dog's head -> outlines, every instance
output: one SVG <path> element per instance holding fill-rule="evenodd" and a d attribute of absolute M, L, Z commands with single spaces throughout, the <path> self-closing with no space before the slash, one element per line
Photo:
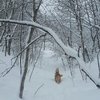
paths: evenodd
<path fill-rule="evenodd" d="M 59 67 L 58 69 L 57 67 L 55 72 L 59 73 Z"/>

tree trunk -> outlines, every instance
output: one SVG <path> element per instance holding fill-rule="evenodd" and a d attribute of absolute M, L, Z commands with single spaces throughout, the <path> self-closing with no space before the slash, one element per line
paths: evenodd
<path fill-rule="evenodd" d="M 28 61 L 30 49 L 29 47 L 26 49 L 25 58 L 24 71 L 22 77 L 20 86 L 20 90 L 19 97 L 22 98 L 23 96 L 24 84 L 27 72 L 28 68 Z M 30 31 L 28 40 L 27 44 L 31 42 L 32 36 L 34 30 L 35 29 L 31 27 L 31 31 Z"/>
<path fill-rule="evenodd" d="M 12 40 L 11 37 L 8 41 L 8 55 L 12 54 L 11 53 L 11 44 Z"/>
<path fill-rule="evenodd" d="M 97 56 L 98 68 L 99 73 L 98 77 L 100 78 L 100 63 L 99 59 L 100 49 L 97 54 Z"/>
<path fill-rule="evenodd" d="M 25 53 L 26 57 L 25 55 L 26 58 L 25 59 L 24 70 L 21 82 L 20 89 L 19 97 L 22 98 L 23 96 L 24 84 L 27 72 L 28 68 L 28 62 L 30 49 L 29 46 L 27 50 L 26 51 L 26 55 Z M 39 4 L 40 5 L 36 6 L 36 2 L 37 1 L 33 0 L 33 15 L 34 13 L 33 18 L 34 23 L 36 20 L 37 14 L 40 6 L 42 2 L 42 0 L 40 0 Z M 29 35 L 28 40 L 26 45 L 30 43 L 32 39 L 32 36 L 34 31 L 34 27 L 31 27 L 31 29 Z"/>
<path fill-rule="evenodd" d="M 6 57 L 7 49 L 7 38 L 5 36 L 5 55 Z"/>
<path fill-rule="evenodd" d="M 20 44 L 19 42 L 20 51 L 22 51 L 22 40 L 23 28 L 24 30 L 23 25 L 21 25 L 21 34 L 19 34 L 19 38 Z M 19 64 L 20 68 L 20 75 L 22 75 L 22 63 L 21 65 L 22 61 L 22 53 L 19 58 L 19 62 L 20 66 Z M 24 20 L 24 0 L 22 0 L 23 5 L 22 6 L 21 11 L 22 9 L 21 14 L 21 20 Z"/>
<path fill-rule="evenodd" d="M 23 74 L 21 81 L 20 90 L 19 96 L 21 99 L 23 95 L 24 85 L 25 80 L 28 68 L 28 59 L 29 51 L 29 47 L 26 51 L 26 56 L 25 63 L 24 68 L 25 66 Z"/>

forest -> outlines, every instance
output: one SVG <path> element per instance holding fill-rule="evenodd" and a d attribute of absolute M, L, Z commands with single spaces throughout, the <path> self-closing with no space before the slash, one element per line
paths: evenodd
<path fill-rule="evenodd" d="M 43 50 L 47 49 L 47 48 L 55 53 L 55 57 L 59 58 L 64 56 L 66 58 L 66 62 L 68 63 L 71 75 L 73 76 L 73 69 L 78 66 L 83 80 L 86 80 L 88 76 L 90 80 L 99 88 L 100 88 L 100 0 L 0 0 L 0 52 L 4 52 L 5 56 L 10 55 L 8 56 L 13 55 L 12 62 L 12 66 L 4 71 L 5 72 L 0 73 L 3 76 L 7 75 L 13 69 L 15 65 L 18 65 L 20 69 L 20 76 L 22 76 L 20 86 L 19 98 L 23 98 L 23 94 L 25 81 L 28 71 L 28 67 L 33 64 L 34 64 L 34 66 L 33 71 L 34 69 L 36 64 L 41 55 L 42 51 Z M 87 69 L 87 64 L 91 64 L 94 60 L 95 58 L 97 59 L 98 75 L 98 77 L 96 77 L 92 74 L 90 70 Z M 62 61 L 63 63 L 63 58 Z"/>

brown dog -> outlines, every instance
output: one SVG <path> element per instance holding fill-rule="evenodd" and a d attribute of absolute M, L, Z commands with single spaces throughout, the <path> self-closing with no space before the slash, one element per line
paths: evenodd
<path fill-rule="evenodd" d="M 59 68 L 56 68 L 55 75 L 55 82 L 57 82 L 59 84 L 61 81 L 61 77 L 64 76 L 59 73 Z"/>

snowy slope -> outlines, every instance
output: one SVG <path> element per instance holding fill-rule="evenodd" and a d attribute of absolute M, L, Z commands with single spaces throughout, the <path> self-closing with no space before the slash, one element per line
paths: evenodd
<path fill-rule="evenodd" d="M 25 84 L 25 88 L 23 98 L 25 100 L 100 100 L 100 89 L 98 89 L 88 78 L 87 82 L 83 81 L 81 77 L 79 69 L 76 69 L 75 77 L 73 83 L 68 68 L 67 68 L 65 72 L 63 68 L 62 69 L 62 64 L 61 59 L 56 59 L 53 57 L 52 57 L 54 53 L 51 51 L 49 50 L 45 50 L 43 54 L 42 60 L 40 60 L 37 64 L 32 76 L 30 83 L 29 80 L 30 75 L 32 67 L 33 66 L 29 66 L 29 70 L 27 76 L 27 78 Z M 18 97 L 19 93 L 20 79 L 21 79 L 19 73 L 19 69 L 18 67 L 14 67 L 9 74 L 8 73 L 5 77 L 1 77 L 0 80 L 0 100 L 22 100 Z M 4 54 L 0 52 L 0 73 L 5 69 L 9 67 L 10 67 L 10 61 L 11 57 L 4 57 Z M 54 82 L 54 76 L 55 68 L 56 68 L 59 67 L 60 69 L 60 73 L 63 74 L 61 85 Z M 91 66 L 91 70 L 92 72 L 92 69 L 95 74 L 97 70 L 98 69 Z M 93 66 L 96 65 L 97 65 L 95 61 L 93 64 Z M 41 88 L 38 87 L 42 86 L 41 87 Z"/>

